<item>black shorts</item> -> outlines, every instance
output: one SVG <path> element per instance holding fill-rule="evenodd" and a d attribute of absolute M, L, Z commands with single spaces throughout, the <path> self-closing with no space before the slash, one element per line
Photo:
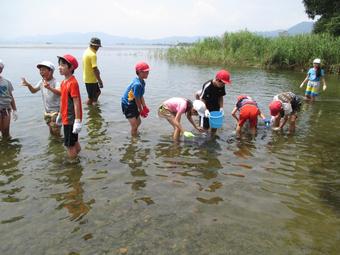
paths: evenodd
<path fill-rule="evenodd" d="M 135 103 L 131 103 L 128 105 L 126 105 L 122 103 L 121 105 L 123 114 L 125 115 L 127 119 L 132 118 L 138 118 L 140 114 L 138 110 L 137 105 Z"/>
<path fill-rule="evenodd" d="M 73 127 L 73 125 L 65 125 L 63 126 L 64 134 L 64 145 L 67 147 L 73 147 L 76 143 L 78 140 L 78 134 L 74 134 L 72 133 Z"/>
<path fill-rule="evenodd" d="M 209 129 L 210 127 L 209 118 L 205 117 L 200 117 L 199 116 L 199 120 L 200 126 L 204 128 L 205 129 Z M 202 121 L 202 118 L 203 118 L 203 126 L 201 125 Z"/>
<path fill-rule="evenodd" d="M 85 83 L 88 96 L 88 98 L 92 100 L 97 101 L 99 94 L 101 90 L 100 91 L 99 84 L 97 83 Z"/>

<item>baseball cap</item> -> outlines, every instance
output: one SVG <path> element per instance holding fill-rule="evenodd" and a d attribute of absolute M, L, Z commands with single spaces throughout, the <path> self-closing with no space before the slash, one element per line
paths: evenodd
<path fill-rule="evenodd" d="M 69 63 L 70 64 L 71 64 L 74 70 L 77 69 L 78 65 L 78 63 L 75 57 L 69 54 L 67 54 L 63 56 L 58 56 L 57 55 L 58 59 L 62 59 Z"/>
<path fill-rule="evenodd" d="M 313 60 L 313 65 L 315 63 L 316 64 L 320 64 L 321 62 L 322 61 L 318 58 L 317 58 Z"/>
<path fill-rule="evenodd" d="M 2 60 L 0 58 L 0 68 L 4 68 L 4 64 Z"/>
<path fill-rule="evenodd" d="M 231 84 L 230 75 L 231 74 L 227 71 L 222 69 L 223 70 L 218 71 L 215 78 L 218 80 L 220 80 L 225 84 Z"/>
<path fill-rule="evenodd" d="M 281 111 L 282 107 L 282 103 L 279 101 L 272 101 L 269 105 L 271 115 L 274 116 L 275 116 Z"/>
<path fill-rule="evenodd" d="M 92 39 L 91 37 L 90 44 L 91 45 L 101 47 L 102 47 L 101 44 L 101 40 L 99 38 L 95 37 L 93 37 Z"/>
<path fill-rule="evenodd" d="M 53 72 L 55 69 L 55 67 L 53 63 L 49 61 L 44 61 L 40 62 L 37 66 L 37 68 L 39 68 L 43 66 L 48 68 L 52 70 Z"/>
<path fill-rule="evenodd" d="M 202 117 L 204 117 L 205 116 L 206 106 L 203 101 L 199 100 L 194 100 L 193 103 L 193 109 L 197 111 L 198 114 Z"/>
<path fill-rule="evenodd" d="M 136 71 L 143 71 L 145 72 L 150 70 L 150 69 L 149 65 L 145 62 L 140 61 L 142 62 L 138 62 L 135 67 Z"/>

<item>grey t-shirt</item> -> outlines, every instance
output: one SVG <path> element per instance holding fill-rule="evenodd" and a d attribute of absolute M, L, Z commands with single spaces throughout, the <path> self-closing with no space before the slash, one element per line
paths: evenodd
<path fill-rule="evenodd" d="M 13 91 L 13 87 L 10 81 L 2 77 L 0 77 L 0 109 L 4 109 L 11 108 L 11 104 L 12 98 L 10 93 Z"/>
<path fill-rule="evenodd" d="M 55 94 L 51 91 L 45 88 L 43 84 L 43 80 L 42 80 L 38 82 L 38 84 L 33 88 L 41 90 L 42 94 L 43 104 L 44 104 L 45 112 L 49 113 L 52 112 L 59 112 L 60 106 L 60 96 Z M 59 86 L 59 83 L 53 78 L 52 80 L 48 81 L 51 87 L 56 88 L 60 87 Z"/>

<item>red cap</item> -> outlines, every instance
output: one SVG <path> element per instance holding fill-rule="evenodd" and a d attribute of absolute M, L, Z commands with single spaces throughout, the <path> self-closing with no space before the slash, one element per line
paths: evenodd
<path fill-rule="evenodd" d="M 282 103 L 279 101 L 272 101 L 269 105 L 270 112 L 272 116 L 275 116 L 281 111 L 282 107 Z"/>
<path fill-rule="evenodd" d="M 136 71 L 143 71 L 145 72 L 150 70 L 150 68 L 148 64 L 144 62 L 138 62 L 135 67 Z"/>
<path fill-rule="evenodd" d="M 72 65 L 72 66 L 74 70 L 77 69 L 78 65 L 78 63 L 75 57 L 71 55 L 67 54 L 61 57 L 62 56 L 58 56 L 58 58 L 64 59 L 67 62 Z"/>
<path fill-rule="evenodd" d="M 215 78 L 218 80 L 222 80 L 221 81 L 226 84 L 230 84 L 231 82 L 230 77 L 230 73 L 228 71 L 224 70 L 219 70 L 221 71 L 218 71 Z"/>

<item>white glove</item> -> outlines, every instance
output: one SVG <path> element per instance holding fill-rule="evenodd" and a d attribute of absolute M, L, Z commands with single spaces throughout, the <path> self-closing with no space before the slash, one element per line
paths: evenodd
<path fill-rule="evenodd" d="M 219 110 L 224 116 L 224 112 L 223 108 L 220 108 Z"/>
<path fill-rule="evenodd" d="M 205 116 L 205 117 L 209 118 L 210 117 L 210 113 L 208 109 L 206 109 L 204 114 Z"/>
<path fill-rule="evenodd" d="M 58 126 L 62 126 L 62 122 L 61 113 L 59 112 L 56 118 L 56 125 Z"/>
<path fill-rule="evenodd" d="M 15 121 L 19 118 L 18 117 L 17 111 L 13 111 L 12 114 L 13 121 Z"/>
<path fill-rule="evenodd" d="M 75 119 L 75 121 L 73 125 L 73 129 L 72 133 L 75 134 L 76 134 L 80 133 L 82 126 L 82 121 L 79 119 Z"/>
<path fill-rule="evenodd" d="M 304 83 L 301 83 L 300 87 L 301 89 L 304 85 Z"/>

